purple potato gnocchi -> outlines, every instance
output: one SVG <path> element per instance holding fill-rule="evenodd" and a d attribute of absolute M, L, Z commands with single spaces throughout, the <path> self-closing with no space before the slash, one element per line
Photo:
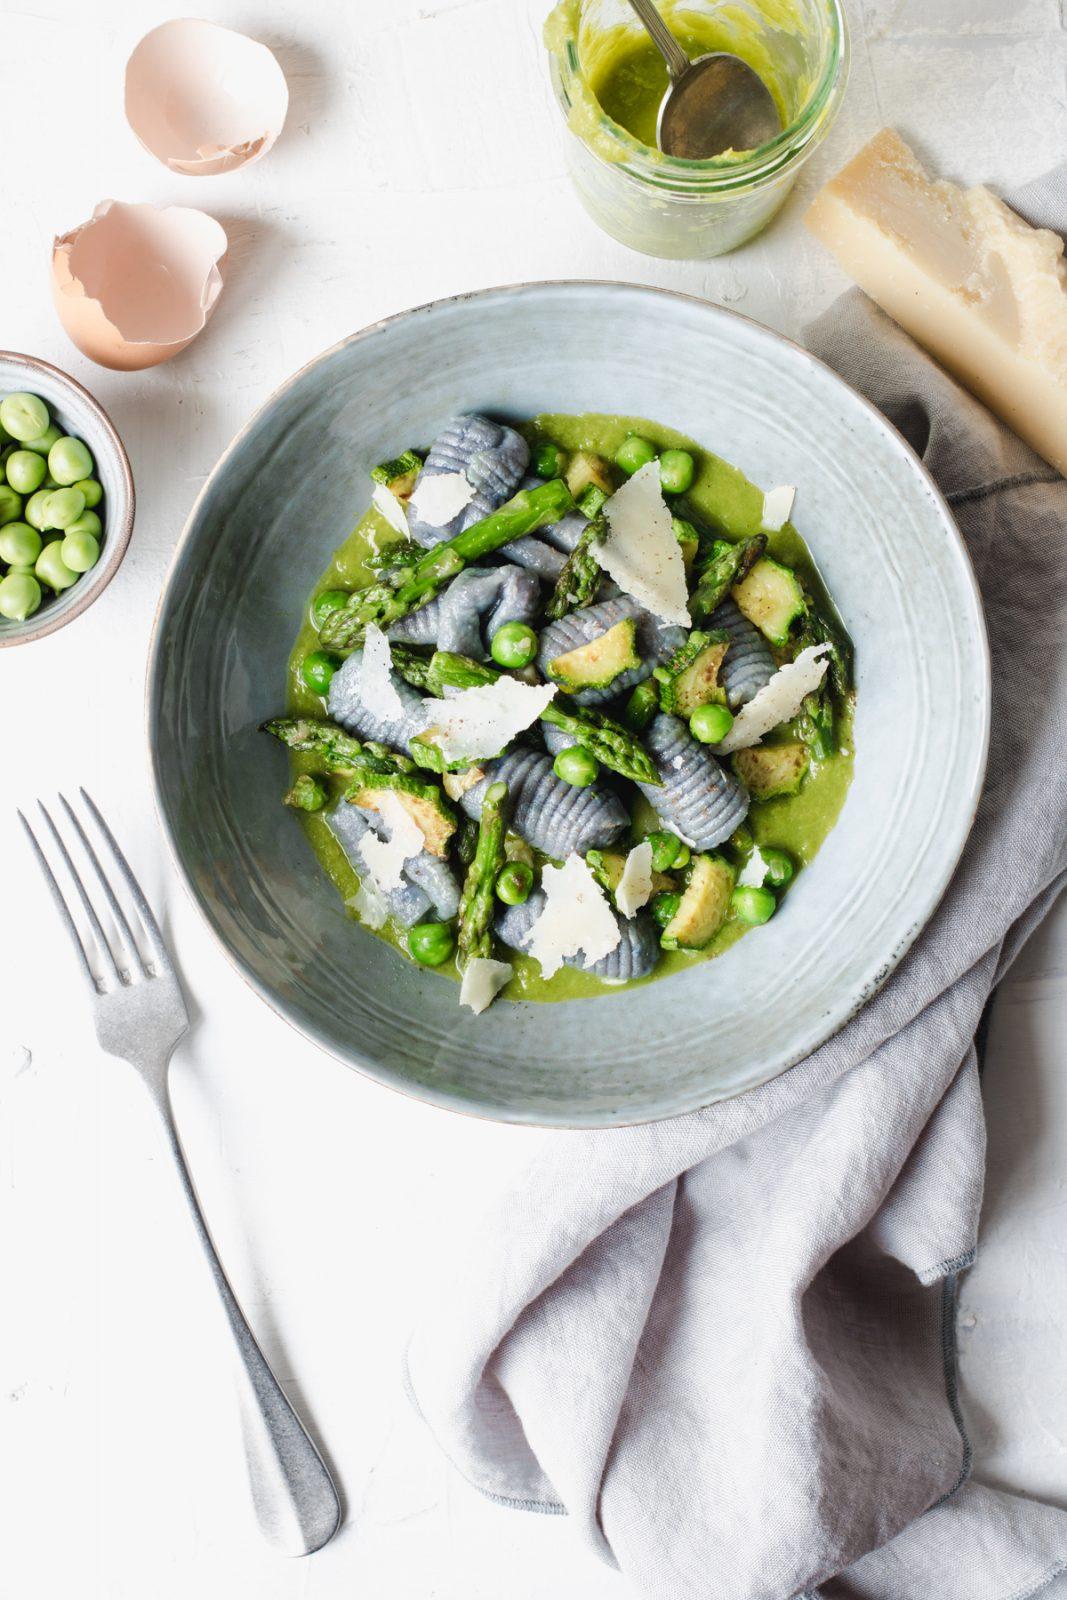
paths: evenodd
<path fill-rule="evenodd" d="M 565 965 L 589 972 L 606 980 L 622 982 L 649 976 L 657 964 L 660 955 L 659 932 L 649 914 L 639 912 L 632 920 L 613 912 L 621 935 L 620 943 L 606 955 L 587 968 L 580 954 L 565 958 Z M 523 904 L 507 907 L 497 914 L 493 928 L 501 942 L 518 951 L 524 951 L 526 938 L 544 908 L 546 898 L 542 889 L 535 889 Z"/>
<path fill-rule="evenodd" d="M 595 784 L 581 789 L 563 782 L 553 773 L 551 757 L 538 750 L 520 747 L 482 766 L 487 776 L 461 796 L 460 804 L 469 817 L 480 818 L 483 796 L 490 783 L 501 780 L 507 783 L 510 825 L 530 846 L 560 860 L 573 851 L 580 853 L 593 848 L 603 848 L 615 841 L 630 823 L 626 808 L 614 792 Z"/>
<path fill-rule="evenodd" d="M 368 704 L 363 692 L 360 672 L 363 652 L 358 650 L 353 652 L 334 675 L 329 687 L 328 708 L 330 716 L 348 732 L 361 739 L 380 742 L 399 750 L 406 750 L 411 737 L 421 726 L 423 696 L 392 671 L 391 681 L 396 689 L 403 707 L 403 714 L 398 719 L 388 715 L 381 708 Z"/>
<path fill-rule="evenodd" d="M 508 564 L 495 567 L 470 567 L 461 572 L 442 594 L 387 630 L 391 641 L 427 645 L 482 661 L 489 659 L 492 636 L 506 623 L 514 621 L 534 625 L 542 602 L 538 577 L 519 566 Z"/>
<path fill-rule="evenodd" d="M 627 617 L 633 617 L 637 625 L 637 652 L 641 659 L 639 665 L 621 673 L 604 687 L 579 689 L 570 696 L 580 705 L 598 705 L 628 691 L 651 675 L 655 667 L 665 662 L 686 639 L 687 631 L 680 626 L 667 623 L 643 608 L 629 596 L 621 594 L 572 612 L 546 627 L 540 637 L 538 666 L 544 676 L 549 679 L 548 665 L 554 659 L 591 642 Z"/>
<path fill-rule="evenodd" d="M 763 635 L 744 615 L 734 601 L 728 598 L 715 609 L 708 622 L 708 628 L 722 630 L 728 634 L 730 641 L 720 672 L 720 678 L 730 708 L 736 710 L 752 699 L 770 680 L 777 669 L 774 657 Z"/>
<path fill-rule="evenodd" d="M 663 782 L 660 787 L 642 783 L 638 786 L 664 822 L 699 851 L 711 849 L 727 840 L 742 823 L 749 809 L 749 797 L 742 784 L 722 767 L 707 747 L 693 740 L 685 723 L 676 717 L 660 712 L 644 735 L 645 745 L 655 761 Z"/>
<path fill-rule="evenodd" d="M 421 545 L 428 547 L 448 539 L 489 515 L 516 492 L 529 461 L 529 448 L 524 438 L 516 430 L 480 415 L 460 415 L 451 420 L 434 441 L 417 479 L 409 505 L 408 518 L 412 538 Z M 474 492 L 470 502 L 445 523 L 437 524 L 420 519 L 417 509 L 419 488 L 425 479 L 455 473 L 464 476 Z"/>

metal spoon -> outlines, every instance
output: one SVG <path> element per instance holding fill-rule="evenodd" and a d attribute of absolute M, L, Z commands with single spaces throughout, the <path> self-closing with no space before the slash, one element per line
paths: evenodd
<path fill-rule="evenodd" d="M 666 61 L 670 82 L 657 117 L 657 142 L 662 153 L 685 159 L 706 159 L 730 150 L 750 150 L 775 137 L 783 129 L 779 112 L 764 82 L 744 60 L 728 52 L 711 52 L 692 61 L 678 44 L 651 0 L 629 0 L 632 7 Z"/>

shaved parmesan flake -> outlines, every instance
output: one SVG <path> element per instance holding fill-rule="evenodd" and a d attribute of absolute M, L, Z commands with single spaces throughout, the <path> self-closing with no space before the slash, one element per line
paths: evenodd
<path fill-rule="evenodd" d="M 729 732 L 717 747 L 716 754 L 726 754 L 755 745 L 772 729 L 798 715 L 805 697 L 818 688 L 827 669 L 827 661 L 823 658 L 830 647 L 826 642 L 805 648 L 794 662 L 782 666 L 759 692 L 740 709 Z"/>
<path fill-rule="evenodd" d="M 382 892 L 400 887 L 405 862 L 421 853 L 427 843 L 422 830 L 394 792 L 384 789 L 378 796 L 378 811 L 388 829 L 388 837 L 383 839 L 369 833 L 359 843 L 358 850 L 377 889 Z"/>
<path fill-rule="evenodd" d="M 569 957 L 582 953 L 584 966 L 589 967 L 608 954 L 621 942 L 621 931 L 606 897 L 583 858 L 572 852 L 560 867 L 546 864 L 541 872 L 546 904 L 524 940 L 526 950 L 539 962 L 545 979 L 552 977 Z"/>
<path fill-rule="evenodd" d="M 615 891 L 615 901 L 618 908 L 627 918 L 632 918 L 638 910 L 648 902 L 652 891 L 652 844 L 646 840 L 629 850 L 623 872 Z"/>
<path fill-rule="evenodd" d="M 442 787 L 449 799 L 458 802 L 463 794 L 483 780 L 486 775 L 484 769 L 476 765 L 472 765 L 461 772 L 447 772 L 441 776 Z"/>
<path fill-rule="evenodd" d="M 517 735 L 535 722 L 556 694 L 556 685 L 527 685 L 505 675 L 495 682 L 466 689 L 447 699 L 428 699 L 423 702 L 422 734 L 436 745 L 448 763 L 498 755 Z"/>
<path fill-rule="evenodd" d="M 468 1006 L 477 1015 L 481 1014 L 490 1004 L 497 994 L 509 981 L 513 972 L 512 964 L 488 958 L 473 957 L 468 962 L 463 974 L 460 995 L 461 1004 Z"/>
<path fill-rule="evenodd" d="M 372 493 L 372 502 L 374 506 L 393 529 L 404 537 L 411 536 L 404 506 L 397 495 L 384 484 L 375 484 Z"/>
<path fill-rule="evenodd" d="M 359 693 L 367 707 L 388 720 L 403 720 L 405 709 L 392 678 L 392 659 L 389 641 L 377 624 L 370 622 L 366 628 L 359 673 Z"/>
<path fill-rule="evenodd" d="M 672 527 L 672 516 L 661 490 L 658 462 L 652 461 L 641 468 L 605 502 L 604 513 L 609 529 L 607 536 L 593 547 L 598 563 L 625 592 L 654 614 L 671 623 L 692 626 L 688 608 L 688 588 L 682 552 Z"/>
<path fill-rule="evenodd" d="M 757 844 L 753 849 L 744 867 L 738 877 L 737 882 L 738 887 L 763 887 L 768 871 L 768 866 Z"/>
<path fill-rule="evenodd" d="M 352 909 L 362 924 L 374 930 L 379 930 L 384 926 L 389 916 L 388 903 L 368 874 L 367 878 L 361 881 L 355 893 L 346 899 L 346 905 Z"/>
<path fill-rule="evenodd" d="M 434 527 L 443 527 L 450 522 L 473 501 L 475 491 L 462 472 L 431 474 L 424 472 L 420 476 L 409 503 L 411 509 L 420 520 Z"/>
<path fill-rule="evenodd" d="M 762 531 L 773 532 L 780 531 L 791 516 L 797 489 L 793 486 L 780 486 L 765 492 L 761 522 Z"/>

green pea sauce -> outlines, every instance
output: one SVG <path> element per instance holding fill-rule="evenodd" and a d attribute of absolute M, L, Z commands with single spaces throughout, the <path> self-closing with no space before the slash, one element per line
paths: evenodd
<path fill-rule="evenodd" d="M 697 464 L 696 479 L 685 497 L 699 518 L 725 536 L 738 538 L 759 528 L 764 494 L 739 471 L 681 434 L 643 419 L 590 414 L 581 416 L 542 415 L 523 429 L 532 444 L 547 438 L 570 450 L 586 449 L 612 459 L 625 437 L 635 432 L 650 440 L 659 451 L 669 448 L 689 449 Z M 811 863 L 841 812 L 853 773 L 851 722 L 838 719 L 839 752 L 812 767 L 798 795 L 753 803 L 746 823 L 758 843 L 788 850 L 799 873 Z M 506 952 L 516 972 L 503 994 L 512 1000 L 553 1001 L 616 993 L 639 984 L 610 984 L 583 970 L 564 968 L 546 982 L 536 962 L 516 952 Z M 364 558 L 396 540 L 397 534 L 372 507 L 336 553 L 314 590 L 363 587 L 375 577 Z M 355 894 L 360 881 L 321 814 L 298 814 L 319 862 L 346 902 Z M 324 716 L 324 702 L 304 684 L 298 672 L 303 656 L 318 645 L 315 630 L 306 619 L 289 659 L 288 706 L 290 715 Z M 807 545 L 789 524 L 769 537 L 769 554 L 798 571 L 819 599 L 828 600 Z M 749 929 L 731 920 L 707 949 L 699 952 L 664 952 L 653 976 L 639 982 L 643 985 L 724 953 Z M 639 797 L 631 838 L 614 847 L 622 851 L 655 824 L 653 810 Z M 314 758 L 297 754 L 292 757 L 292 774 L 315 769 Z M 388 925 L 378 935 L 408 955 L 401 938 Z M 435 970 L 458 979 L 455 963 L 450 962 Z M 335 796 L 342 792 L 344 783 L 331 779 Z"/>

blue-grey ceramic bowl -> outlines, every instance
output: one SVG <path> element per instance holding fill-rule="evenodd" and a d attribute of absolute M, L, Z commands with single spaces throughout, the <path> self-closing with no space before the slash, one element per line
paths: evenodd
<path fill-rule="evenodd" d="M 225 949 L 260 995 L 298 1029 L 353 1067 L 438 1105 L 508 1121 L 594 1128 L 676 1115 L 765 1082 L 818 1046 L 861 1006 L 907 949 L 942 894 L 970 828 L 984 771 L 989 719 L 989 656 L 973 573 L 948 509 L 912 452 L 879 413 L 808 353 L 754 323 L 708 303 L 652 289 L 605 283 L 553 283 L 490 290 L 421 307 L 360 332 L 312 362 L 277 392 L 233 443 L 206 484 L 183 533 L 159 613 L 149 679 L 149 731 L 162 821 L 189 889 Z M 286 755 L 256 727 L 283 706 L 287 657 L 315 579 L 367 505 L 369 467 L 401 446 L 427 443 L 450 414 L 474 408 L 521 419 L 543 411 L 637 413 L 684 431 L 738 465 L 759 485 L 797 484 L 796 517 L 857 644 L 856 776 L 839 823 L 774 920 L 717 960 L 652 985 L 568 1004 L 496 1003 L 479 1018 L 459 1006 L 456 985 L 408 962 L 353 923 L 282 804 Z"/>
<path fill-rule="evenodd" d="M 107 587 L 122 562 L 132 534 L 135 504 L 134 485 L 128 457 L 113 423 L 95 398 L 69 375 L 39 358 L 10 351 L 0 351 L 0 395 L 22 390 L 36 394 L 47 403 L 54 422 L 65 431 L 83 440 L 93 455 L 96 475 L 105 492 L 100 511 L 105 526 L 99 562 L 70 588 L 44 601 L 39 610 L 21 623 L 0 619 L 0 648 L 27 643 L 57 631 L 83 613 Z"/>

